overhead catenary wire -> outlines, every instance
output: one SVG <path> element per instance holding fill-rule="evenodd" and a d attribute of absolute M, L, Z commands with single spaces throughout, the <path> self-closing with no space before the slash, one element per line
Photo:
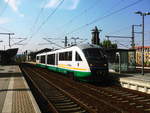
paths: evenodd
<path fill-rule="evenodd" d="M 8 29 L 1 26 L 0 25 L 0 29 L 7 32 L 13 32 Z"/>
<path fill-rule="evenodd" d="M 126 29 L 131 27 L 131 25 L 127 25 L 129 26 L 125 26 L 117 30 L 113 31 L 109 33 L 106 34 L 112 34 L 122 32 L 124 30 L 128 30 Z"/>
<path fill-rule="evenodd" d="M 68 35 L 77 31 L 84 28 L 85 27 L 89 26 L 99 21 L 111 16 L 124 10 L 137 4 L 143 1 L 144 0 L 138 0 L 134 2 L 119 9 L 111 12 L 101 17 L 101 16 L 95 19 L 90 22 L 78 27 L 79 28 L 76 28 L 70 32 L 67 33 L 62 36 L 64 36 Z"/>
<path fill-rule="evenodd" d="M 8 6 L 8 4 L 10 0 L 6 0 L 8 1 L 6 2 L 4 7 L 3 8 L 0 13 L 0 17 L 1 17 L 7 8 Z"/>
<path fill-rule="evenodd" d="M 124 45 L 126 44 L 121 43 L 117 40 L 115 40 L 111 42 L 115 42 L 113 43 L 120 45 L 126 48 L 129 48 L 129 45 Z"/>
<path fill-rule="evenodd" d="M 39 20 L 43 11 L 44 11 L 44 6 L 47 0 L 44 0 L 42 7 L 41 7 L 39 12 L 33 24 L 33 27 L 32 25 L 29 32 L 29 36 L 31 33 L 31 36 L 34 28 L 35 30 L 35 27 Z"/>
<path fill-rule="evenodd" d="M 58 31 L 58 29 L 62 30 L 65 26 L 69 25 L 75 21 L 76 20 L 80 18 L 81 16 L 95 8 L 97 7 L 95 6 L 98 6 L 101 2 L 102 1 L 104 0 L 95 0 L 90 6 L 86 8 L 76 15 L 71 18 L 71 19 L 61 26 L 55 29 Z M 115 7 L 117 6 L 115 5 L 120 5 L 118 4 L 122 3 L 123 0 L 119 0 L 119 2 L 118 2 L 114 5 L 112 5 L 114 6 L 109 9 L 111 10 Z M 106 12 L 107 12 L 107 11 L 106 10 Z M 64 30 L 64 32 L 65 32 L 65 31 Z"/>
<path fill-rule="evenodd" d="M 88 11 L 89 11 L 94 8 L 98 5 L 99 5 L 99 2 L 103 1 L 101 0 L 95 0 L 92 5 L 91 5 L 87 8 L 82 11 L 78 14 L 74 16 L 67 22 L 60 27 L 58 28 L 61 29 L 65 27 L 65 26 L 69 25 L 78 18 L 84 14 Z"/>
<path fill-rule="evenodd" d="M 40 31 L 40 30 L 46 23 L 55 13 L 63 3 L 64 1 L 65 0 L 60 0 L 62 1 L 58 1 L 60 2 L 57 6 L 53 11 L 51 14 L 49 14 L 47 18 L 43 21 L 37 29 L 31 36 L 30 38 L 31 38 Z"/>
<path fill-rule="evenodd" d="M 84 14 L 96 7 L 98 4 L 99 6 L 99 3 L 103 0 L 95 0 L 92 5 L 91 5 L 87 8 L 85 9 L 81 12 L 75 16 L 74 16 L 66 23 L 61 26 L 60 29 L 62 29 L 66 26 L 69 25 L 74 21 L 79 18 Z M 115 7 L 117 6 L 115 5 L 120 5 L 118 4 L 122 3 L 123 0 L 121 0 L 118 2 L 112 7 L 109 9 L 111 10 Z"/>
<path fill-rule="evenodd" d="M 63 4 L 64 0 L 61 0 L 57 2 L 59 3 L 53 11 L 53 12 L 50 13 L 47 17 L 40 25 L 36 30 L 34 33 L 32 33 L 28 40 L 28 42 L 25 42 L 27 43 L 22 46 L 26 46 L 28 43 L 32 38 L 32 37 L 36 35 L 46 23 L 56 12 L 62 4 Z"/>

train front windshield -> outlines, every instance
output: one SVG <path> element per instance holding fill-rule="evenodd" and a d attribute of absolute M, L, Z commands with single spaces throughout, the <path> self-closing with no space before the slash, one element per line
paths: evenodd
<path fill-rule="evenodd" d="M 92 73 L 95 77 L 96 78 L 92 78 L 97 80 L 99 77 L 96 77 L 100 75 L 104 77 L 106 74 L 107 76 L 108 70 L 108 62 L 106 58 L 102 49 L 100 48 L 86 48 L 88 49 L 83 49 L 83 52 L 86 58 L 89 65 L 90 69 Z"/>
<path fill-rule="evenodd" d="M 102 50 L 98 48 L 87 48 L 89 49 L 84 49 L 83 51 L 85 55 L 86 58 L 92 60 L 96 60 L 103 59 L 104 58 L 104 54 Z"/>
<path fill-rule="evenodd" d="M 87 48 L 89 49 L 84 49 L 83 51 L 87 60 L 88 63 L 92 71 L 94 68 L 94 72 L 96 68 L 98 70 L 101 69 L 106 69 L 107 71 L 107 65 L 108 67 L 107 63 L 108 65 L 107 59 L 105 58 L 103 50 L 99 48 Z"/>

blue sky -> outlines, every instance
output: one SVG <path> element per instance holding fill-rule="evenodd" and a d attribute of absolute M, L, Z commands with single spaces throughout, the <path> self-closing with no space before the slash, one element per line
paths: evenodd
<path fill-rule="evenodd" d="M 58 45 L 63 46 L 64 37 L 67 36 L 69 40 L 69 44 L 74 41 L 70 37 L 78 37 L 82 40 L 77 40 L 77 42 L 82 43 L 82 42 L 87 43 L 91 43 L 91 30 L 96 26 L 103 31 L 100 34 L 100 41 L 106 40 L 105 35 L 131 36 L 131 25 L 136 24 L 141 24 L 141 16 L 134 14 L 135 11 L 150 12 L 150 0 L 0 0 L 0 32 L 3 33 L 10 32 L 15 33 L 11 40 L 12 47 L 19 47 L 19 53 L 25 52 L 23 51 L 27 50 L 32 51 L 38 50 L 44 48 L 59 48 L 54 44 L 60 44 Z M 150 46 L 150 16 L 145 16 L 145 45 Z M 116 42 L 120 48 L 129 48 L 131 39 L 111 39 L 112 42 Z M 0 43 L 0 49 L 8 49 L 8 36 L 0 35 L 0 40 L 4 41 Z M 135 42 L 136 46 L 141 46 L 141 35 L 136 33 L 135 38 Z M 17 38 L 28 38 L 19 44 L 24 44 L 22 45 L 13 45 L 17 42 L 21 41 L 21 39 L 14 39 Z M 54 43 L 49 43 L 42 38 L 52 38 L 48 39 Z M 136 26 L 136 31 L 140 32 L 141 28 Z"/>

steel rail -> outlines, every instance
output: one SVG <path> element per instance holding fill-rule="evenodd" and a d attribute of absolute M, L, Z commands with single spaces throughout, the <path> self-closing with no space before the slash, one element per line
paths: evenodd
<path fill-rule="evenodd" d="M 73 88 L 82 94 L 94 99 L 95 100 L 101 102 L 99 103 L 103 103 L 108 106 L 109 106 L 114 109 L 122 113 L 130 113 L 126 111 L 124 111 L 124 110 L 113 105 L 107 102 L 106 101 L 96 97 L 97 96 L 90 95 L 92 94 L 87 94 L 86 92 L 82 91 L 75 87 L 71 86 Z M 45 73 L 47 76 L 47 73 L 40 71 L 40 73 L 44 73 L 43 74 Z M 67 83 L 64 84 L 67 84 L 69 86 L 71 85 Z M 37 73 L 37 72 L 38 71 L 34 72 Z M 48 80 L 47 79 L 47 81 L 48 81 Z M 57 79 L 57 81 L 58 81 L 58 80 Z M 49 82 L 50 82 L 50 81 L 49 80 Z M 60 80 L 60 82 L 61 82 L 61 81 Z"/>
<path fill-rule="evenodd" d="M 32 80 L 31 76 L 30 78 L 28 71 L 27 73 L 23 67 L 22 70 L 27 76 L 30 80 L 40 93 L 43 97 L 48 103 L 50 108 L 52 109 L 50 110 L 54 113 L 59 113 L 50 101 L 48 101 L 48 99 L 38 87 L 36 83 L 35 84 L 34 80 Z"/>
<path fill-rule="evenodd" d="M 38 73 L 32 70 L 32 72 L 39 76 L 41 78 L 48 83 L 54 87 L 62 92 L 67 96 L 70 98 L 82 107 L 87 111 L 90 113 L 98 113 L 94 110 L 88 108 L 90 107 L 88 106 L 77 99 L 70 94 L 64 90 L 57 86 L 56 85 L 45 78 Z"/>

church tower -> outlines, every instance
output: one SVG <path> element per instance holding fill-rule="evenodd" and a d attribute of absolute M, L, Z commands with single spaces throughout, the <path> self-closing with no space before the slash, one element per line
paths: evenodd
<path fill-rule="evenodd" d="M 92 30 L 92 44 L 100 45 L 98 44 L 100 44 L 100 40 L 99 35 L 100 31 L 101 31 L 103 30 L 98 30 L 97 26 L 94 27 L 96 28 Z"/>

